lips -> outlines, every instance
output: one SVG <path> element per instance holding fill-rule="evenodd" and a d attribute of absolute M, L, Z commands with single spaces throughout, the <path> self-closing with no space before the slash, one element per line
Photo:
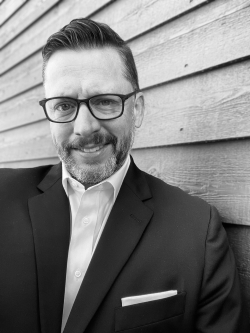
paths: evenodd
<path fill-rule="evenodd" d="M 103 145 L 99 146 L 97 146 L 89 148 L 86 148 L 86 147 L 79 149 L 82 151 L 86 153 L 92 153 L 96 152 L 100 150 L 105 146 Z"/>

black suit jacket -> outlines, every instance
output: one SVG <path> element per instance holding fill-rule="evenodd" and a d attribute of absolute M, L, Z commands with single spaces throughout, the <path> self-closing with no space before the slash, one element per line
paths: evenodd
<path fill-rule="evenodd" d="M 64 331 L 65 333 L 156 332 L 205 332 L 217 333 L 248 332 L 248 325 L 243 314 L 238 278 L 232 253 L 229 248 L 225 232 L 220 223 L 216 211 L 203 201 L 186 194 L 178 188 L 172 187 L 138 169 L 132 162 L 110 215 L 78 294 Z M 2 169 L 0 173 L 0 333 L 59 333 L 61 326 L 68 249 L 70 238 L 70 218 L 69 203 L 62 186 L 61 177 L 61 165 L 49 166 L 27 169 Z M 160 292 L 169 290 L 178 290 L 178 295 L 165 299 L 125 307 L 121 307 L 121 298 L 126 297 Z"/>

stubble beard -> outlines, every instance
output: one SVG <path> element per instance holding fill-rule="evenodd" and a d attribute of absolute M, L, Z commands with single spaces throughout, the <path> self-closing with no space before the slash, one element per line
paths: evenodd
<path fill-rule="evenodd" d="M 53 139 L 58 155 L 60 159 L 64 164 L 67 170 L 71 176 L 85 186 L 92 186 L 99 183 L 108 178 L 114 173 L 121 168 L 125 161 L 127 156 L 131 149 L 134 141 L 135 131 L 134 121 L 133 124 L 127 136 L 120 139 L 119 143 L 117 137 L 112 135 L 96 134 L 89 140 L 85 140 L 80 138 L 70 143 L 66 143 L 58 144 L 54 137 Z M 79 164 L 75 159 L 72 154 L 72 149 L 80 149 L 84 147 L 87 143 L 102 144 L 110 144 L 112 147 L 112 153 L 110 157 L 103 163 L 89 164 Z"/>

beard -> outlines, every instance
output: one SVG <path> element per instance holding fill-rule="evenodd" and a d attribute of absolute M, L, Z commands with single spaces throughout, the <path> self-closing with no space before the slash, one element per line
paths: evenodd
<path fill-rule="evenodd" d="M 54 137 L 53 139 L 57 152 L 60 159 L 64 164 L 67 170 L 71 176 L 85 186 L 92 186 L 99 183 L 108 178 L 114 173 L 121 168 L 125 161 L 127 156 L 133 145 L 135 133 L 135 127 L 133 123 L 127 136 L 122 137 L 119 142 L 116 136 L 109 134 L 96 133 L 90 138 L 86 139 L 81 137 L 76 139 L 70 143 L 68 142 L 64 142 L 59 144 Z M 79 164 L 72 154 L 72 150 L 77 149 L 82 150 L 86 144 L 96 144 L 105 145 L 110 144 L 112 147 L 112 152 L 110 157 L 103 163 L 85 163 Z"/>

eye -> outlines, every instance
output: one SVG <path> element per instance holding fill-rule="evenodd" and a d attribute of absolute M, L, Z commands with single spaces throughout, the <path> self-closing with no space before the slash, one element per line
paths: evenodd
<path fill-rule="evenodd" d="M 60 112 L 74 111 L 76 107 L 74 103 L 66 102 L 61 102 L 59 103 L 54 106 L 54 110 Z"/>
<path fill-rule="evenodd" d="M 102 100 L 101 99 L 100 104 L 104 106 L 108 106 L 112 104 L 114 102 L 111 100 L 105 99 L 107 100 Z"/>
<path fill-rule="evenodd" d="M 104 96 L 102 97 L 96 97 L 92 99 L 91 100 L 91 105 L 96 108 L 104 109 L 117 107 L 121 102 L 118 96 L 118 99 L 117 96 Z"/>
<path fill-rule="evenodd" d="M 100 98 L 94 101 L 95 106 L 96 105 L 103 106 L 103 107 L 108 106 L 112 106 L 115 102 L 115 101 L 111 99 L 106 99 Z"/>

